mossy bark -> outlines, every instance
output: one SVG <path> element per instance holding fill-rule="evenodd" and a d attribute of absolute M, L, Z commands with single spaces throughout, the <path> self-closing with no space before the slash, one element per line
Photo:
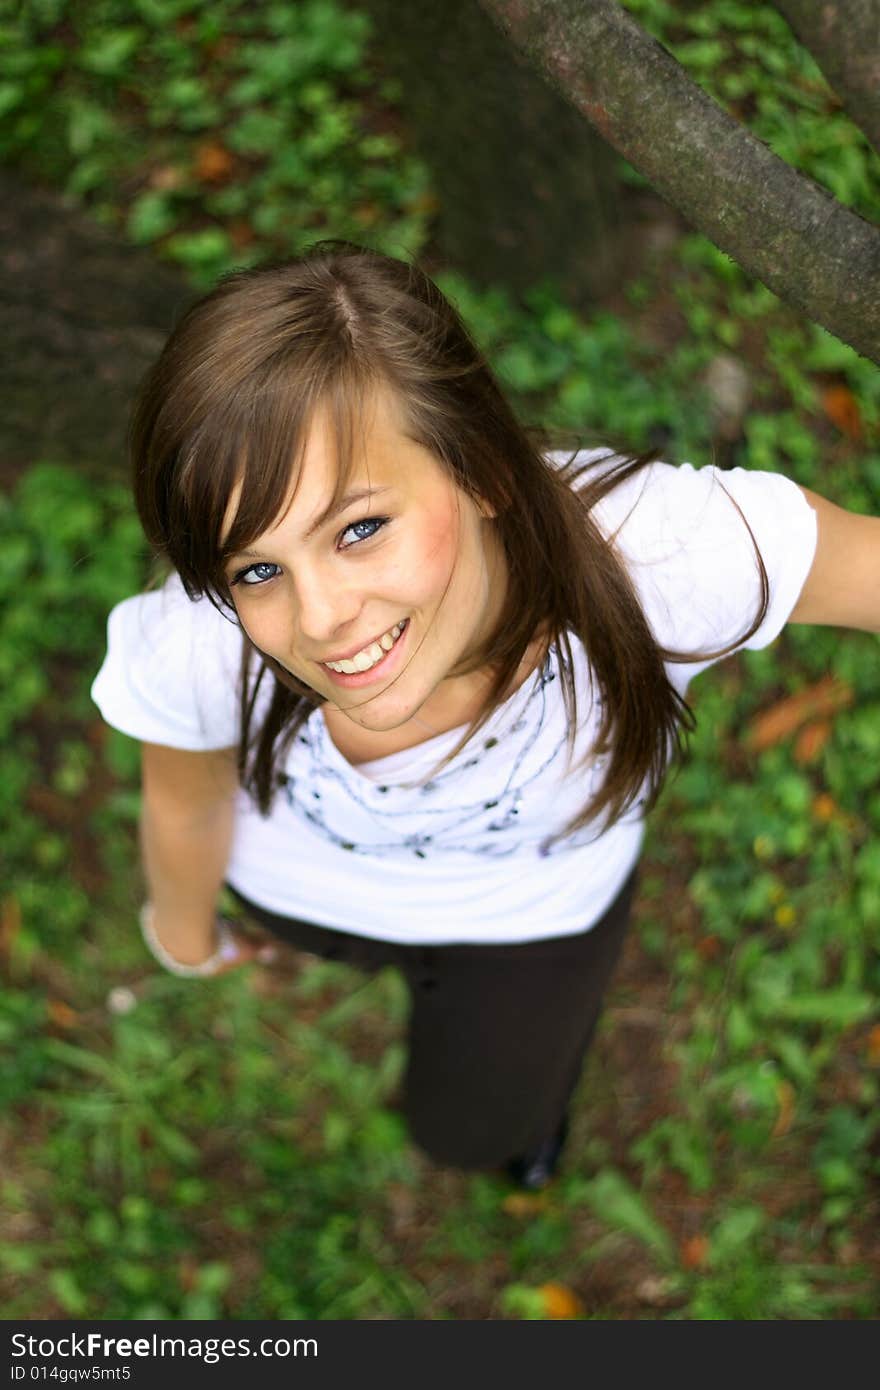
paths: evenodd
<path fill-rule="evenodd" d="M 405 5 L 389 0 L 358 0 L 374 20 L 376 45 L 386 71 L 401 83 L 403 110 L 418 151 L 428 164 L 439 203 L 435 246 L 440 257 L 481 284 L 503 284 L 517 291 L 551 277 L 573 303 L 586 305 L 622 277 L 626 252 L 621 236 L 619 165 L 608 147 L 570 107 L 506 42 L 475 0 L 413 0 Z"/>
<path fill-rule="evenodd" d="M 776 7 L 784 16 L 798 39 L 809 51 L 848 113 L 876 149 L 880 152 L 880 0 L 776 0 Z"/>
<path fill-rule="evenodd" d="M 123 477 L 125 469 L 125 429 L 130 402 L 138 381 L 159 351 L 179 312 L 194 295 L 181 279 L 157 266 L 152 255 L 129 248 L 84 214 L 71 208 L 60 195 L 29 186 L 5 170 L 0 173 L 0 297 L 4 327 L 4 369 L 0 383 L 0 481 L 7 484 L 32 462 L 51 459 Z"/>
<path fill-rule="evenodd" d="M 665 48 L 651 38 L 614 0 L 479 0 L 511 38 L 582 115 L 649 180 L 653 187 L 722 249 L 784 299 L 871 360 L 880 363 L 880 231 L 836 201 L 828 191 L 790 167 L 701 90 Z"/>

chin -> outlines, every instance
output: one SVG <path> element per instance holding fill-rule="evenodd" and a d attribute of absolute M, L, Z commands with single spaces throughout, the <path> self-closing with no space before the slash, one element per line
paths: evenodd
<path fill-rule="evenodd" d="M 356 721 L 364 729 L 378 733 L 391 732 L 408 723 L 413 717 L 418 715 L 424 701 L 407 701 L 406 705 L 386 703 L 381 694 L 376 696 L 375 701 L 361 706 L 353 706 L 343 711 Z"/>
<path fill-rule="evenodd" d="M 389 733 L 408 723 L 415 711 L 391 712 L 384 713 L 353 709 L 345 712 L 359 724 L 365 730 L 377 733 Z"/>

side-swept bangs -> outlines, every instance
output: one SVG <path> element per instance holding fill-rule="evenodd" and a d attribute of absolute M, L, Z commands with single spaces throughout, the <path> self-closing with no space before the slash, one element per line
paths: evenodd
<path fill-rule="evenodd" d="M 328 511 L 340 501 L 353 472 L 357 434 L 371 395 L 380 383 L 378 375 L 352 353 L 304 363 L 273 341 L 262 360 L 254 360 L 253 342 L 235 344 L 247 350 L 230 354 L 228 341 L 208 343 L 201 353 L 184 353 L 182 342 L 173 340 L 146 380 L 133 413 L 129 435 L 137 507 L 148 539 L 178 572 L 191 599 L 206 595 L 221 606 L 232 606 L 225 571 L 228 559 L 278 522 L 295 495 L 312 420 L 321 408 L 335 440 L 337 468 L 333 494 L 327 501 Z M 185 335 L 185 320 L 177 331 Z"/>
<path fill-rule="evenodd" d="M 328 381 L 293 382 L 291 372 L 282 369 L 265 390 L 258 393 L 259 407 L 251 412 L 251 422 L 237 432 L 234 445 L 224 454 L 222 476 L 218 477 L 216 492 L 204 508 L 193 506 L 193 515 L 202 517 L 206 535 L 213 539 L 202 558 L 202 572 L 210 579 L 205 588 L 229 602 L 225 573 L 228 560 L 277 523 L 290 507 L 298 490 L 306 447 L 314 419 L 319 410 L 333 442 L 335 473 L 332 494 L 325 499 L 325 513 L 329 515 L 346 492 L 356 467 L 359 441 L 377 383 L 349 362 Z M 193 475 L 206 471 L 196 458 Z"/>

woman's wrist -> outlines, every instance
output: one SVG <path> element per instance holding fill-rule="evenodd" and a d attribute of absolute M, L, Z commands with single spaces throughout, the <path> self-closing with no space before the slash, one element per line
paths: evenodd
<path fill-rule="evenodd" d="M 196 962 L 180 961 L 159 939 L 155 925 L 155 914 L 152 904 L 146 902 L 141 909 L 139 918 L 142 935 L 148 949 L 155 959 L 169 972 L 182 977 L 201 978 L 213 975 L 223 966 L 233 961 L 238 954 L 238 946 L 229 925 L 220 918 L 216 918 L 210 953 L 203 959 Z"/>

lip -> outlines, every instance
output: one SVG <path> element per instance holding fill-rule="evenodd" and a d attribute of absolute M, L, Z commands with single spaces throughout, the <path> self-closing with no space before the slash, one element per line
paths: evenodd
<path fill-rule="evenodd" d="M 351 659 L 359 652 L 363 650 L 367 650 L 374 642 L 378 642 L 382 636 L 391 631 L 390 627 L 389 629 L 384 629 L 374 637 L 345 653 L 335 654 L 332 658 L 326 659 L 337 662 Z M 406 619 L 400 619 L 390 626 L 398 626 Z M 327 663 L 321 662 L 322 666 Z"/>
<path fill-rule="evenodd" d="M 322 670 L 333 683 L 345 688 L 357 688 L 367 685 L 392 673 L 398 662 L 400 650 L 405 644 L 411 625 L 410 620 L 406 619 L 406 626 L 394 644 L 378 663 L 366 671 L 349 674 L 334 671 L 323 662 L 319 663 Z M 333 660 L 351 659 L 344 657 L 338 657 Z M 365 650 L 362 646 L 356 651 Z"/>

